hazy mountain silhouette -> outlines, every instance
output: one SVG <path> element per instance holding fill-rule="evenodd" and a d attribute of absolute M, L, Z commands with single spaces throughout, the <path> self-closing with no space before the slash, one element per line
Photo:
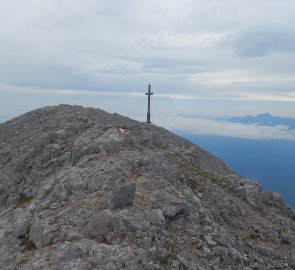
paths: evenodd
<path fill-rule="evenodd" d="M 265 114 L 261 114 L 254 116 L 234 117 L 232 117 L 227 119 L 227 121 L 234 123 L 250 124 L 254 124 L 262 126 L 274 126 L 283 125 L 287 126 L 291 129 L 295 129 L 295 119 L 293 118 L 288 118 L 273 116 L 269 113 L 263 113 Z"/>

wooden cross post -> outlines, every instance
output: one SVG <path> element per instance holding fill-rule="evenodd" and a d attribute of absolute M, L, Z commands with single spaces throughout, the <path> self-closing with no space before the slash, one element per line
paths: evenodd
<path fill-rule="evenodd" d="M 148 93 L 145 94 L 148 95 L 148 104 L 147 119 L 147 123 L 151 124 L 149 123 L 151 123 L 150 118 L 150 98 L 152 94 L 153 96 L 153 92 L 151 92 L 151 86 L 149 83 L 148 88 Z"/>

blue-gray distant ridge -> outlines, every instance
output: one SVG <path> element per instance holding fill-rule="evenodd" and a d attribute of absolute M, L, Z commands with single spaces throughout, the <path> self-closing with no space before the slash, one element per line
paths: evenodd
<path fill-rule="evenodd" d="M 293 118 L 287 118 L 283 117 L 273 116 L 269 113 L 262 113 L 264 114 L 259 114 L 255 116 L 234 117 L 232 117 L 226 120 L 233 123 L 252 124 L 254 124 L 260 126 L 272 126 L 270 127 L 282 125 L 287 126 L 291 129 L 295 129 L 295 119 Z"/>

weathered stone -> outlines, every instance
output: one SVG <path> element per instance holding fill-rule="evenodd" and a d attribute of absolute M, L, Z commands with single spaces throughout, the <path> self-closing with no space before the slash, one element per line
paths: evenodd
<path fill-rule="evenodd" d="M 52 202 L 57 201 L 55 200 L 61 201 L 65 200 L 67 196 L 67 192 L 68 193 L 63 184 L 57 184 L 53 189 L 53 190 L 50 194 L 50 195 Z"/>
<path fill-rule="evenodd" d="M 160 193 L 156 195 L 156 200 L 153 206 L 154 208 L 159 209 L 163 212 L 164 216 L 169 219 L 173 218 L 180 214 L 184 214 L 185 215 L 189 214 L 190 210 L 190 207 L 185 203 L 179 200 L 174 196 L 168 193 Z"/>
<path fill-rule="evenodd" d="M 26 209 L 18 208 L 16 209 L 15 209 L 13 217 L 17 219 L 15 220 L 14 220 L 12 224 L 13 228 L 14 234 L 16 237 L 20 237 L 29 233 L 31 224 L 32 215 L 30 211 Z"/>
<path fill-rule="evenodd" d="M 289 233 L 283 233 L 281 238 L 283 243 L 283 244 L 290 245 L 293 243 L 294 243 L 295 237 L 293 232 L 293 234 Z"/>
<path fill-rule="evenodd" d="M 180 262 L 184 269 L 189 270 L 197 270 L 197 268 L 185 258 L 179 255 L 178 254 L 177 258 L 179 262 Z"/>
<path fill-rule="evenodd" d="M 205 238 L 206 242 L 209 247 L 213 247 L 217 245 L 217 243 L 216 242 L 212 240 L 212 236 L 210 235 L 209 235 L 205 236 Z"/>
<path fill-rule="evenodd" d="M 150 231 L 152 228 L 163 229 L 165 228 L 165 219 L 161 210 L 157 209 L 137 209 L 129 208 L 123 210 L 118 213 L 119 216 L 123 221 L 126 227 L 133 233 L 139 234 L 140 232 L 138 231 Z"/>
<path fill-rule="evenodd" d="M 29 239 L 33 241 L 33 242 L 37 248 L 40 248 L 44 246 L 44 238 L 45 234 L 46 224 L 45 224 L 41 221 L 37 219 L 37 220 L 34 221 L 30 229 Z"/>
<path fill-rule="evenodd" d="M 121 209 L 130 206 L 132 206 L 135 195 L 136 188 L 136 184 L 134 183 L 129 183 L 131 184 L 124 185 L 112 191 L 109 195 L 107 201 L 107 208 L 111 210 L 117 209 Z"/>
<path fill-rule="evenodd" d="M 180 268 L 180 262 L 178 260 L 174 260 L 172 261 L 171 270 L 179 270 Z"/>
<path fill-rule="evenodd" d="M 92 237 L 104 236 L 108 231 L 112 230 L 113 223 L 114 221 L 114 217 L 112 213 L 109 210 L 105 210 L 93 216 L 88 224 L 86 229 L 89 235 Z"/>
<path fill-rule="evenodd" d="M 262 205 L 261 190 L 261 184 L 255 181 L 253 181 L 247 180 L 249 181 L 244 181 L 244 183 L 243 185 L 239 187 L 239 191 L 243 194 L 247 202 L 253 207 L 257 209 L 261 209 Z"/>
<path fill-rule="evenodd" d="M 269 190 L 268 191 L 262 192 L 261 197 L 262 195 L 262 199 L 264 203 L 271 204 L 271 205 L 276 202 L 277 202 L 281 203 L 282 201 L 281 195 L 279 193 L 273 192 Z"/>
<path fill-rule="evenodd" d="M 72 232 L 68 232 L 66 235 L 65 239 L 66 241 L 70 241 L 71 242 L 80 240 L 82 237 L 83 236 L 79 233 L 75 232 L 70 231 Z"/>
<path fill-rule="evenodd" d="M 46 162 L 53 158 L 55 154 L 56 155 L 59 151 L 61 147 L 59 146 L 61 145 L 56 144 L 49 144 L 45 146 L 43 150 L 43 162 Z"/>

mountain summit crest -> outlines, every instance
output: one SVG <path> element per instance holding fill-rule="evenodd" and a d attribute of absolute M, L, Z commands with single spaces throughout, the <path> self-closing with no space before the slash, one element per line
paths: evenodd
<path fill-rule="evenodd" d="M 279 194 L 262 190 L 259 183 L 241 177 L 220 160 L 201 148 L 157 126 L 138 122 L 116 114 L 110 114 L 102 110 L 77 106 L 59 105 L 39 109 L 25 114 L 0 125 L 0 253 L 1 269 L 147 269 L 171 269 L 175 270 L 190 269 L 295 269 L 295 215 L 292 209 L 284 203 Z"/>

